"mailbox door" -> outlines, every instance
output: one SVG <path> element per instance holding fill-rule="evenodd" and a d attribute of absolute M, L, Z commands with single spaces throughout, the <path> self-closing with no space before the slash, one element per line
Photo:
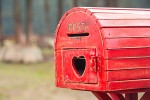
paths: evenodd
<path fill-rule="evenodd" d="M 98 79 L 97 78 L 97 69 L 96 50 L 94 49 L 67 49 L 69 50 L 64 50 L 63 53 L 63 58 L 64 78 L 65 82 L 78 83 L 84 83 L 86 84 L 91 83 L 89 84 L 93 83 L 97 83 Z"/>

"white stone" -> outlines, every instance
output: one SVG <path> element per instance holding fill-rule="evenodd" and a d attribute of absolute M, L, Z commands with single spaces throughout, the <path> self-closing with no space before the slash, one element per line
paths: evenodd
<path fill-rule="evenodd" d="M 19 46 L 10 46 L 8 47 L 3 47 L 5 48 L 5 52 L 3 56 L 3 61 L 8 62 L 21 62 L 22 58 L 22 48 Z"/>
<path fill-rule="evenodd" d="M 0 61 L 3 61 L 3 57 L 5 52 L 5 48 L 3 47 L 1 48 L 0 49 Z"/>
<path fill-rule="evenodd" d="M 29 47 L 25 47 L 23 50 L 23 60 L 22 58 L 23 63 L 35 63 L 43 61 L 43 56 L 41 52 L 40 48 L 39 48 L 35 46 L 31 46 Z"/>

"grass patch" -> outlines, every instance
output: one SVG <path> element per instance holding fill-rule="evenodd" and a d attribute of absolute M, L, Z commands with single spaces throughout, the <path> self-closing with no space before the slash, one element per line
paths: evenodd
<path fill-rule="evenodd" d="M 52 62 L 45 62 L 47 63 L 29 64 L 16 64 L 0 63 L 0 100 L 9 100 L 7 99 L 11 97 L 13 99 L 8 99 L 10 100 L 16 100 L 18 99 L 16 98 L 21 98 L 17 100 L 23 100 L 24 92 L 28 94 L 31 91 L 39 91 L 42 87 L 46 89 L 43 91 L 48 91 L 49 88 L 51 84 L 54 84 L 54 63 Z M 33 93 L 33 97 L 38 97 L 36 93 L 35 92 L 35 96 Z M 36 99 L 37 98 L 33 99 L 36 100 Z M 18 95 L 19 94 L 21 95 Z"/>
<path fill-rule="evenodd" d="M 15 76 L 22 75 L 30 75 L 31 78 L 35 76 L 43 78 L 51 73 L 51 75 L 54 71 L 53 70 L 54 65 L 53 62 L 49 63 L 51 62 L 46 62 L 46 63 L 30 64 L 14 64 L 0 63 L 0 75 L 2 75 L 1 78 L 3 75 L 3 78 L 6 74 L 6 76 L 9 75 Z"/>
<path fill-rule="evenodd" d="M 42 51 L 43 56 L 44 55 L 48 55 L 53 56 L 54 55 L 54 51 L 53 48 L 43 48 L 41 49 Z"/>

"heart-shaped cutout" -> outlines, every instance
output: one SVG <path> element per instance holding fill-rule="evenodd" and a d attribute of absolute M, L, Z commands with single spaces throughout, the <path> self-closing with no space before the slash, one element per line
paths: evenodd
<path fill-rule="evenodd" d="M 76 72 L 79 76 L 82 76 L 85 70 L 86 64 L 86 60 L 84 56 L 79 56 L 81 57 L 73 57 L 72 62 L 74 68 Z"/>

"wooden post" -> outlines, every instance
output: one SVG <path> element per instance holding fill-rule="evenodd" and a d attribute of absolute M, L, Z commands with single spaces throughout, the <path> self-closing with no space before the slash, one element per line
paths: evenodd
<path fill-rule="evenodd" d="M 50 33 L 50 28 L 49 24 L 50 20 L 49 13 L 49 7 L 50 9 L 49 4 L 49 0 L 45 0 L 44 2 L 44 6 L 45 16 L 45 21 L 46 29 L 45 33 L 48 34 Z"/>
<path fill-rule="evenodd" d="M 32 32 L 33 34 L 32 27 L 32 0 L 26 0 L 26 23 L 27 21 L 26 25 L 27 39 L 27 44 L 30 44 L 31 42 Z"/>
<path fill-rule="evenodd" d="M 2 0 L 0 0 L 0 46 L 3 46 L 3 37 L 2 24 Z"/>

